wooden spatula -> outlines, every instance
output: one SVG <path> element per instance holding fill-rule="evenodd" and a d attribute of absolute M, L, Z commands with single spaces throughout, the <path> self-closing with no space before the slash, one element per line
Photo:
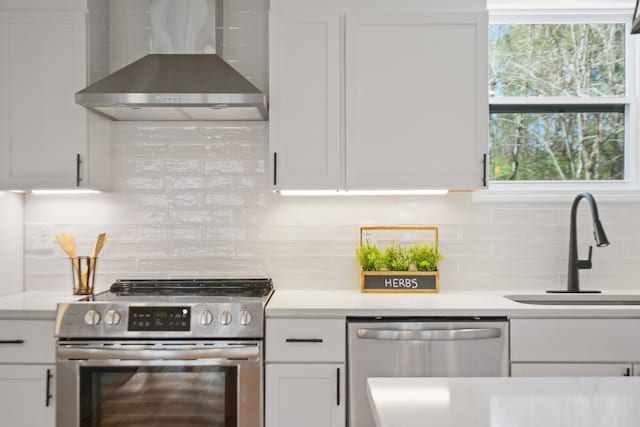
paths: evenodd
<path fill-rule="evenodd" d="M 106 232 L 105 234 L 104 232 L 99 234 L 95 243 L 92 254 L 91 253 L 91 258 L 97 258 L 98 255 L 102 249 L 104 245 L 106 238 Z"/>
<path fill-rule="evenodd" d="M 58 233 L 56 236 L 57 241 L 65 253 L 67 253 L 69 257 L 73 258 L 77 258 L 75 241 L 71 235 L 67 233 Z"/>

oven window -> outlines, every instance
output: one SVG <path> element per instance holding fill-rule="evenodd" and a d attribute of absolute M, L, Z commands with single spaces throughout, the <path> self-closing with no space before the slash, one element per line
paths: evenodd
<path fill-rule="evenodd" d="M 193 366 L 185 367 L 172 366 L 160 367 L 82 367 L 80 378 L 80 427 L 143 426 L 188 426 L 237 427 L 237 369 L 232 367 Z"/>

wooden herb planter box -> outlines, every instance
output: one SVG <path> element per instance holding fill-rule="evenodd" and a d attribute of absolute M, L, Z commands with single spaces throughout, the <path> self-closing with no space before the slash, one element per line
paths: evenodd
<path fill-rule="evenodd" d="M 420 271 L 416 270 L 400 271 L 390 271 L 386 270 L 374 271 L 365 271 L 361 270 L 360 278 L 361 292 L 392 293 L 435 293 L 439 292 L 439 271 Z M 426 231 L 434 233 L 433 244 L 437 254 L 438 242 L 438 228 L 435 226 L 364 226 L 360 228 L 360 246 L 363 246 L 363 235 L 369 231 L 378 230 L 405 230 Z"/>

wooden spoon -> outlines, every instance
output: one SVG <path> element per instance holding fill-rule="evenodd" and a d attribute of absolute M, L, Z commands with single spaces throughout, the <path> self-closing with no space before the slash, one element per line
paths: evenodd
<path fill-rule="evenodd" d="M 104 245 L 106 238 L 106 232 L 105 234 L 104 232 L 99 234 L 95 243 L 92 254 L 91 253 L 91 258 L 97 258 L 98 255 L 102 249 Z"/>
<path fill-rule="evenodd" d="M 91 256 L 88 262 L 89 265 L 82 272 L 81 277 L 81 289 L 85 294 L 90 284 L 88 283 L 90 271 L 89 266 L 95 263 L 95 259 L 103 248 L 106 237 L 106 233 L 103 232 L 99 234 L 94 246 Z"/>
<path fill-rule="evenodd" d="M 63 250 L 72 260 L 73 267 L 74 271 L 74 277 L 76 274 L 75 272 L 81 273 L 77 270 L 79 270 L 79 265 L 77 256 L 76 249 L 75 241 L 71 235 L 67 233 L 58 233 L 56 236 L 57 241 Z M 82 285 L 82 277 L 78 277 L 80 282 L 78 285 L 81 289 Z"/>

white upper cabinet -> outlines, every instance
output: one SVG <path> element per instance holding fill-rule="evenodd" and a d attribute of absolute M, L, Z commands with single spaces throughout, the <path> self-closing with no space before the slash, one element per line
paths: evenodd
<path fill-rule="evenodd" d="M 340 25 L 338 15 L 320 11 L 295 11 L 277 10 L 271 9 L 270 18 L 270 135 L 272 159 L 274 167 L 274 185 L 284 188 L 339 188 L 341 176 L 340 79 Z"/>
<path fill-rule="evenodd" d="M 85 11 L 14 11 L 0 11 L 0 91 L 3 95 L 0 100 L 0 189 L 62 189 L 85 188 L 104 189 L 108 184 L 109 160 L 109 122 L 75 103 L 75 93 L 87 85 L 87 16 Z"/>
<path fill-rule="evenodd" d="M 409 188 L 474 189 L 483 187 L 483 156 L 487 149 L 488 115 L 487 72 L 487 13 L 433 13 L 420 16 L 408 15 L 346 16 L 346 188 Z"/>
<path fill-rule="evenodd" d="M 275 188 L 282 189 L 477 189 L 486 186 L 486 160 L 488 128 L 487 14 L 484 2 L 456 4 L 456 11 L 445 3 L 412 1 L 363 3 L 356 1 L 315 3 L 307 8 L 287 0 L 274 0 L 271 4 L 270 27 L 271 131 L 270 140 Z"/>

